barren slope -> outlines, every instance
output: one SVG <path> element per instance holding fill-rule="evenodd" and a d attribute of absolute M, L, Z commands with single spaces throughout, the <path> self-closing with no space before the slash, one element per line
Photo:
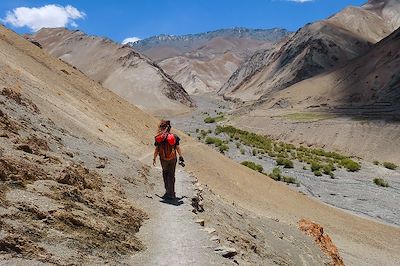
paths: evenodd
<path fill-rule="evenodd" d="M 271 47 L 274 43 L 289 34 L 287 31 L 279 29 L 263 30 L 255 30 L 236 28 L 191 35 L 175 36 L 162 35 L 149 38 L 132 44 L 137 49 L 159 63 L 162 68 L 177 81 L 181 83 L 189 93 L 193 94 L 214 91 L 218 90 L 226 81 L 236 69 L 241 62 L 257 50 L 263 49 Z"/>
<path fill-rule="evenodd" d="M 265 51 L 266 56 L 260 58 L 256 56 L 249 59 L 257 62 L 246 62 L 235 71 L 228 81 L 221 89 L 218 93 L 227 97 L 236 98 L 246 101 L 256 100 L 264 96 L 267 97 L 270 93 L 287 87 L 309 77 L 311 77 L 357 56 L 368 49 L 370 44 L 364 40 L 359 38 L 348 31 L 337 26 L 329 22 L 323 21 L 308 25 L 303 28 L 287 41 L 282 43 L 270 52 Z"/>
<path fill-rule="evenodd" d="M 389 36 L 377 44 L 366 54 L 349 62 L 346 66 L 301 82 L 271 95 L 271 99 L 237 120 L 239 124 L 283 140 L 299 143 L 306 143 L 346 152 L 370 160 L 392 161 L 400 164 L 400 134 L 398 121 L 400 117 L 400 50 L 400 28 Z M 284 118 L 286 114 L 304 112 L 325 113 L 327 118 L 320 121 L 313 121 L 300 122 Z"/>
<path fill-rule="evenodd" d="M 153 130 L 157 121 L 105 89 L 98 84 L 90 81 L 78 71 L 62 62 L 50 57 L 38 48 L 7 30 L 1 27 L 0 56 L 2 67 L 2 86 L 10 87 L 17 84 L 22 96 L 27 98 L 38 107 L 41 114 L 68 132 L 79 132 L 79 138 L 90 143 L 88 154 L 93 155 L 90 150 L 99 143 L 106 152 L 114 151 L 109 158 L 117 163 L 112 170 L 106 170 L 106 176 L 117 170 L 124 172 L 103 180 L 117 186 L 115 194 L 124 195 L 122 191 L 130 195 L 138 183 L 128 173 L 135 170 L 126 166 L 137 165 L 140 171 L 133 174 L 146 180 L 147 166 L 140 170 L 143 165 L 129 158 L 138 158 L 143 156 L 145 162 L 150 162 L 152 151 Z M 337 245 L 346 263 L 353 265 L 398 265 L 400 261 L 399 251 L 400 245 L 400 229 L 384 225 L 348 214 L 310 199 L 279 184 L 272 180 L 245 167 L 235 163 L 205 146 L 194 141 L 181 133 L 183 146 L 188 167 L 212 192 L 219 196 L 220 202 L 231 202 L 255 216 L 263 216 L 280 220 L 285 226 L 278 227 L 295 226 L 300 218 L 305 217 L 316 221 L 324 226 L 325 230 Z M 264 243 L 267 248 L 270 244 L 279 250 L 282 246 L 280 240 L 290 244 L 294 241 L 289 238 L 283 238 L 275 242 Z M 75 141 L 70 141 L 69 146 L 81 146 Z M 75 215 L 86 216 L 78 209 Z M 76 192 L 69 195 L 77 200 Z M 98 263 L 106 263 L 102 257 Z M 69 219 L 73 224 L 78 221 Z M 228 217 L 225 221 L 233 220 Z M 83 153 L 82 157 L 89 156 Z M 126 200 L 131 201 L 128 195 Z M 124 157 L 121 151 L 126 153 Z M 78 205 L 85 210 L 84 206 Z"/>
<path fill-rule="evenodd" d="M 278 234 L 270 235 L 260 235 L 257 241 L 247 234 L 248 227 L 257 225 L 262 228 L 269 224 L 278 225 L 269 219 L 254 219 L 246 227 L 236 228 L 237 221 L 223 215 L 221 218 L 228 233 L 213 243 L 209 240 L 209 234 L 194 223 L 196 215 L 190 211 L 195 178 L 183 171 L 178 174 L 177 191 L 180 198 L 173 202 L 160 200 L 154 193 L 162 194 L 161 170 L 143 164 L 138 159 L 153 154 L 153 133 L 158 121 L 85 76 L 79 71 L 50 55 L 11 31 L 0 27 L 0 211 L 0 264 L 39 265 L 45 263 L 65 265 L 100 265 L 109 264 L 128 265 L 162 263 L 201 265 L 230 265 L 234 263 L 213 250 L 219 245 L 233 245 L 227 239 L 233 234 L 242 234 L 246 244 L 238 243 L 237 250 L 241 254 L 235 259 L 242 264 L 252 260 L 256 264 L 272 262 L 278 260 L 287 264 L 294 261 L 322 264 L 328 259 L 309 238 L 297 230 L 295 226 L 281 224 L 280 230 L 297 240 L 294 246 L 290 241 L 282 244 Z M 234 213 L 232 206 L 219 198 L 218 207 Z M 250 246 L 263 248 L 256 254 L 247 254 Z M 138 237 L 137 233 L 145 217 L 150 219 Z M 171 246 L 177 250 L 178 257 L 169 255 Z M 222 212 L 215 207 L 209 206 L 207 212 Z M 144 254 L 134 256 L 138 251 L 145 250 Z M 270 245 L 263 245 L 266 238 Z"/>
<path fill-rule="evenodd" d="M 400 52 L 398 48 L 400 47 L 400 28 L 378 43 L 367 53 L 349 62 L 341 68 L 304 81 L 273 95 L 275 99 L 263 106 L 263 108 L 275 106 L 278 101 L 285 101 L 290 106 L 297 108 L 321 107 L 325 106 L 326 111 L 338 114 L 349 115 L 359 115 L 371 119 L 377 118 L 384 119 L 391 118 L 398 119 L 400 110 Z"/>
<path fill-rule="evenodd" d="M 73 65 L 90 77 L 104 86 L 140 108 L 151 113 L 178 112 L 184 110 L 193 105 L 192 101 L 181 85 L 177 83 L 160 68 L 149 59 L 136 52 L 129 46 L 122 46 L 115 43 L 108 39 L 86 35 L 82 32 L 78 31 L 72 31 L 62 28 L 54 29 L 43 29 L 28 37 L 40 43 L 44 49 L 53 55 L 60 58 Z"/>
<path fill-rule="evenodd" d="M 349 7 L 328 19 L 310 24 L 299 30 L 295 35 L 262 58 L 255 56 L 240 66 L 218 93 L 229 98 L 238 98 L 245 101 L 263 100 L 270 97 L 270 93 L 283 89 L 301 81 L 342 65 L 351 59 L 363 54 L 375 43 L 388 35 L 396 28 L 400 26 L 397 11 L 400 7 L 400 1 L 371 1 L 362 7 Z"/>

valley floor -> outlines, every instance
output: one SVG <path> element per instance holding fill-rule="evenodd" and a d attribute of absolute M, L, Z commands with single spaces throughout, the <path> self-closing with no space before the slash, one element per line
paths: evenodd
<path fill-rule="evenodd" d="M 303 170 L 308 165 L 294 160 L 294 168 L 288 169 L 282 167 L 282 174 L 296 178 L 299 184 L 289 186 L 293 189 L 306 194 L 328 204 L 367 218 L 371 218 L 383 223 L 400 226 L 400 207 L 397 203 L 400 198 L 400 171 L 387 169 L 364 160 L 360 160 L 362 166 L 360 171 L 354 172 L 349 172 L 343 169 L 336 169 L 334 179 L 327 175 L 319 177 L 315 176 L 310 170 Z M 196 99 L 198 105 L 198 109 L 184 116 L 175 117 L 172 125 L 189 134 L 194 138 L 201 138 L 202 131 L 207 132 L 207 136 L 220 138 L 224 141 L 230 137 L 215 134 L 216 123 L 205 123 L 203 118 L 210 117 L 216 117 L 220 114 L 225 114 L 224 119 L 218 124 L 235 124 L 236 121 L 230 121 L 229 110 L 229 104 L 211 96 L 197 96 Z M 266 154 L 262 154 L 252 155 L 253 148 L 248 146 L 242 145 L 238 147 L 235 142 L 230 142 L 226 141 L 229 150 L 225 151 L 225 155 L 239 163 L 245 161 L 252 161 L 262 166 L 265 173 L 270 173 L 277 166 L 275 159 L 270 157 Z M 378 186 L 372 180 L 377 177 L 382 178 L 389 182 L 390 186 L 386 188 Z M 239 127 L 249 130 L 250 125 L 254 125 L 254 121 L 250 119 L 246 121 L 242 119 Z M 257 130 L 256 132 L 262 133 L 267 131 Z M 262 129 L 262 124 L 258 126 Z"/>

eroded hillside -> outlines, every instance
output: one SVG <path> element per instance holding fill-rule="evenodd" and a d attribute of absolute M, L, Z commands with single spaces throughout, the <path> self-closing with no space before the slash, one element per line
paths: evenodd
<path fill-rule="evenodd" d="M 203 33 L 178 36 L 160 35 L 133 43 L 131 45 L 151 58 L 159 63 L 160 66 L 177 81 L 181 83 L 190 94 L 198 94 L 217 91 L 227 80 L 241 63 L 255 51 L 272 47 L 278 41 L 286 37 L 291 33 L 282 29 L 255 30 L 243 28 L 234 28 L 232 29 L 224 29 Z"/>
<path fill-rule="evenodd" d="M 160 172 L 147 166 L 152 156 L 153 135 L 158 121 L 86 77 L 78 70 L 56 58 L 50 56 L 38 47 L 5 28 L 0 26 L 1 99 L 2 155 L 1 195 L 1 259 L 7 262 L 29 264 L 38 262 L 87 264 L 128 263 L 136 251 L 143 248 L 143 244 L 136 237 L 136 232 L 146 214 L 136 206 L 147 207 L 152 204 L 140 204 L 148 199 L 145 193 L 157 183 L 160 187 Z M 361 218 L 320 203 L 296 192 L 266 177 L 234 162 L 178 131 L 182 139 L 182 145 L 187 163 L 187 171 L 206 187 L 204 194 L 204 219 L 212 225 L 212 221 L 219 220 L 215 225 L 222 242 L 234 246 L 242 252 L 238 258 L 245 262 L 253 258 L 262 262 L 268 261 L 289 264 L 294 261 L 322 261 L 326 259 L 304 235 L 304 240 L 296 228 L 300 218 L 308 218 L 322 225 L 338 247 L 343 259 L 351 264 L 376 265 L 395 265 L 399 263 L 400 229 Z M 292 247 L 295 253 L 287 251 L 286 247 Z M 251 218 L 238 221 L 238 216 Z M 232 232 L 240 237 L 229 238 Z M 271 228 L 263 233 L 262 228 Z"/>
<path fill-rule="evenodd" d="M 273 97 L 272 93 L 286 88 L 301 81 L 341 66 L 351 60 L 365 53 L 377 42 L 387 36 L 400 26 L 397 12 L 400 6 L 398 1 L 371 1 L 361 7 L 349 7 L 327 19 L 307 25 L 301 29 L 288 40 L 279 45 L 271 51 L 265 51 L 266 56 L 262 57 L 254 56 L 240 66 L 220 90 L 219 94 L 231 99 L 237 98 L 243 101 L 262 101 Z"/>
<path fill-rule="evenodd" d="M 151 113 L 176 112 L 188 111 L 188 107 L 195 106 L 185 90 L 179 83 L 177 83 L 158 66 L 148 58 L 140 54 L 127 45 L 123 46 L 113 42 L 108 39 L 87 35 L 80 31 L 72 31 L 62 28 L 51 29 L 47 28 L 39 31 L 33 35 L 29 36 L 29 39 L 36 41 L 47 51 L 51 54 L 62 59 L 67 62 L 76 67 L 90 77 L 104 86 L 140 108 Z"/>

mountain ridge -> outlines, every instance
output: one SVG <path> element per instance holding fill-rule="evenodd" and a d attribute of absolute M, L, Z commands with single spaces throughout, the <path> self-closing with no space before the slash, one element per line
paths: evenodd
<path fill-rule="evenodd" d="M 291 33 L 285 29 L 278 28 L 266 29 L 253 29 L 241 27 L 236 27 L 234 28 L 218 29 L 216 30 L 193 34 L 175 35 L 162 34 L 143 39 L 132 43 L 127 43 L 139 51 L 141 51 L 152 48 L 159 45 L 164 42 L 169 45 L 174 46 L 174 42 L 184 42 L 189 43 L 195 40 L 210 40 L 216 37 L 233 38 L 249 38 L 257 40 L 268 41 L 275 41 L 284 36 Z M 181 45 L 176 45 L 181 48 Z"/>
<path fill-rule="evenodd" d="M 291 36 L 288 41 L 282 42 L 265 57 L 261 58 L 253 57 L 248 60 L 261 60 L 257 62 L 246 62 L 242 64 L 219 90 L 219 94 L 228 99 L 237 99 L 241 101 L 263 101 L 268 98 L 271 93 L 284 89 L 298 82 L 338 67 L 365 53 L 376 43 L 391 33 L 391 23 L 400 23 L 399 14 L 388 11 L 400 9 L 400 1 L 377 0 L 371 1 L 361 7 L 348 7 L 324 20 L 308 24 Z M 388 8 L 389 3 L 394 7 Z M 383 16 L 384 11 L 389 15 Z M 255 64 L 258 68 L 252 69 Z M 287 59 L 291 60 L 288 65 Z M 378 11 L 382 10 L 381 15 Z"/>
<path fill-rule="evenodd" d="M 177 81 L 183 85 L 189 94 L 199 94 L 203 93 L 214 92 L 221 87 L 228 78 L 235 70 L 239 64 L 256 51 L 265 48 L 269 48 L 276 42 L 290 35 L 289 31 L 277 28 L 271 29 L 261 29 L 234 28 L 230 29 L 223 29 L 196 34 L 191 34 L 179 36 L 164 35 L 160 35 L 129 44 L 133 47 L 155 61 L 170 75 Z"/>
<path fill-rule="evenodd" d="M 27 38 L 37 42 L 47 51 L 76 67 L 95 80 L 146 111 L 154 113 L 175 112 L 181 109 L 185 110 L 195 105 L 181 84 L 177 83 L 156 64 L 147 57 L 139 53 L 128 45 L 120 45 L 107 38 L 95 36 L 90 36 L 79 30 L 71 31 L 64 28 L 44 28 L 32 35 L 27 36 Z"/>

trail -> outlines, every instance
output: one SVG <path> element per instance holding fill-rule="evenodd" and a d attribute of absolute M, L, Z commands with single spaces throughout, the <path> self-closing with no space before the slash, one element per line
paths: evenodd
<path fill-rule="evenodd" d="M 196 215 L 192 212 L 191 201 L 192 195 L 194 195 L 193 180 L 185 171 L 177 168 L 176 177 L 176 184 L 175 184 L 177 199 L 169 201 L 163 200 L 157 196 L 164 193 L 163 183 L 161 176 L 157 183 L 152 197 L 147 199 L 145 208 L 149 215 L 149 220 L 142 227 L 137 235 L 143 242 L 147 248 L 144 252 L 137 254 L 131 258 L 131 262 L 135 265 L 232 265 L 231 261 L 222 257 L 214 252 L 214 248 L 216 245 L 209 240 L 211 236 L 207 232 L 203 231 L 201 226 L 195 223 Z"/>

